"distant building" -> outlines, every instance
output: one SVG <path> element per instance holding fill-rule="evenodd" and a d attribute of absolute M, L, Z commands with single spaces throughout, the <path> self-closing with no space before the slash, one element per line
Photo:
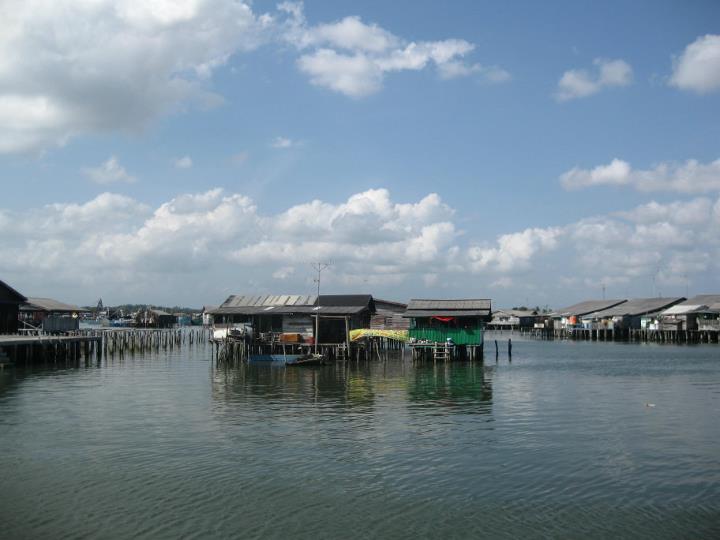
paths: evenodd
<path fill-rule="evenodd" d="M 712 317 L 712 307 L 720 302 L 720 295 L 698 295 L 673 306 L 662 312 L 660 321 L 662 330 L 676 331 L 680 332 L 685 331 L 694 331 L 699 330 L 698 320 L 703 320 L 707 317 Z"/>
<path fill-rule="evenodd" d="M 588 300 L 557 310 L 551 314 L 555 329 L 565 329 L 582 326 L 582 317 L 594 312 L 605 310 L 619 305 L 627 301 L 624 299 L 616 299 L 614 300 Z"/>
<path fill-rule="evenodd" d="M 41 329 L 45 332 L 50 333 L 59 333 L 77 331 L 79 327 L 80 314 L 88 311 L 76 305 L 68 304 L 49 298 L 33 297 L 29 297 L 25 303 L 20 306 L 20 320 L 30 327 Z"/>
<path fill-rule="evenodd" d="M 0 280 L 0 334 L 8 334 L 17 333 L 18 329 L 19 309 L 21 304 L 27 301 L 27 298 L 11 287 L 4 282 Z"/>
<path fill-rule="evenodd" d="M 705 309 L 698 313 L 698 317 L 697 321 L 698 325 L 698 330 L 702 332 L 720 332 L 720 302 L 716 302 L 711 304 Z"/>
<path fill-rule="evenodd" d="M 202 318 L 202 325 L 207 327 L 208 326 L 212 326 L 214 321 L 212 312 L 218 308 L 218 306 L 203 306 L 201 314 Z"/>
<path fill-rule="evenodd" d="M 497 330 L 509 330 L 528 329 L 533 328 L 538 317 L 538 312 L 533 310 L 503 309 L 494 310 L 492 319 L 488 325 L 488 329 Z"/>
<path fill-rule="evenodd" d="M 631 299 L 610 308 L 590 313 L 582 317 L 583 324 L 591 329 L 624 330 L 647 328 L 652 330 L 653 321 L 658 319 L 661 312 L 683 301 L 685 297 L 657 298 L 651 298 Z"/>
<path fill-rule="evenodd" d="M 176 316 L 161 310 L 153 309 L 146 309 L 139 311 L 135 318 L 135 324 L 137 327 L 150 328 L 171 328 L 176 324 L 177 320 Z"/>

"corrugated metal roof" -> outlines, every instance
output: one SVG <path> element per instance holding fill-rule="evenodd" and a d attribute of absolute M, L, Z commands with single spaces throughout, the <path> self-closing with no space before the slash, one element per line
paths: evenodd
<path fill-rule="evenodd" d="M 218 309 L 234 308 L 280 306 L 299 306 L 306 305 L 313 306 L 318 298 L 314 295 L 244 295 L 231 295 Z"/>
<path fill-rule="evenodd" d="M 709 306 L 716 303 L 720 303 L 720 294 L 704 294 L 702 295 L 698 295 L 694 297 L 688 299 L 680 305 L 702 305 Z"/>
<path fill-rule="evenodd" d="M 504 314 L 513 316 L 518 317 L 533 317 L 538 316 L 538 313 L 532 310 L 527 310 L 505 309 L 497 309 L 493 311 L 493 315 L 496 316 L 499 314 Z"/>
<path fill-rule="evenodd" d="M 627 301 L 623 299 L 616 299 L 614 300 L 587 300 L 558 310 L 551 316 L 558 317 L 581 316 L 598 311 L 605 310 Z"/>
<path fill-rule="evenodd" d="M 408 305 L 408 311 L 415 310 L 480 310 L 489 311 L 491 308 L 491 299 L 412 299 Z"/>
<path fill-rule="evenodd" d="M 215 315 L 246 315 L 269 314 L 317 313 L 317 295 L 265 295 L 261 296 L 241 295 L 231 295 L 221 306 L 209 312 Z M 359 313 L 367 309 L 374 311 L 374 303 L 371 295 L 320 295 L 320 314 L 349 315 Z"/>
<path fill-rule="evenodd" d="M 662 315 L 680 315 L 702 311 L 708 307 L 704 305 L 688 305 L 683 303 L 683 304 L 676 305 L 664 311 L 663 311 Z"/>
<path fill-rule="evenodd" d="M 405 303 L 376 298 L 373 298 L 377 309 L 388 309 L 392 311 L 396 309 L 402 311 L 406 310 L 408 305 Z"/>
<path fill-rule="evenodd" d="M 452 317 L 488 317 L 490 313 L 488 309 L 482 310 L 409 310 L 404 313 L 402 317 L 408 317 L 412 318 L 423 317 L 441 316 Z"/>
<path fill-rule="evenodd" d="M 620 316 L 637 316 L 657 312 L 679 303 L 684 300 L 684 297 L 674 297 L 670 298 L 651 298 L 631 299 L 611 308 L 587 314 L 590 317 L 599 319 Z"/>
<path fill-rule="evenodd" d="M 19 308 L 23 311 L 43 311 L 61 313 L 83 312 L 88 311 L 75 305 L 67 304 L 48 298 L 42 298 L 34 297 L 32 298 L 28 298 L 26 303 Z"/>

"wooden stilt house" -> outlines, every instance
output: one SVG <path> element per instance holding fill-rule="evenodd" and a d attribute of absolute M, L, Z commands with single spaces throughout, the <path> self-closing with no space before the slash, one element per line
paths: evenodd
<path fill-rule="evenodd" d="M 451 357 L 466 356 L 474 358 L 477 354 L 482 354 L 485 326 L 492 318 L 491 299 L 461 299 L 457 300 L 419 299 L 412 299 L 403 317 L 410 318 L 409 337 L 414 348 L 433 348 L 436 358 L 438 347 L 452 348 L 452 352 L 443 354 Z"/>

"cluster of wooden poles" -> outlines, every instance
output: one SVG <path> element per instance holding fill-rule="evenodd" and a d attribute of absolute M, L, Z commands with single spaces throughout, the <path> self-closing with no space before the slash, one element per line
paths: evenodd
<path fill-rule="evenodd" d="M 291 354 L 300 354 L 314 352 L 314 345 L 300 344 L 267 343 L 229 338 L 231 339 L 211 339 L 213 358 L 220 364 L 233 365 L 246 360 L 253 354 L 272 354 L 276 355 Z M 383 354 L 388 351 L 401 351 L 405 348 L 405 344 L 396 340 L 380 337 L 371 337 L 359 341 L 347 343 L 331 343 L 318 345 L 318 353 L 322 354 L 327 360 L 368 360 L 376 358 L 381 359 Z"/>
<path fill-rule="evenodd" d="M 60 362 L 72 362 L 101 360 L 103 356 L 112 357 L 116 354 L 121 355 L 164 350 L 174 350 L 185 346 L 208 341 L 211 334 L 209 329 L 201 328 L 186 328 L 184 329 L 93 329 L 81 330 L 70 335 L 58 335 L 2 336 L 0 340 L 0 348 L 3 358 L 14 365 L 52 364 Z"/>

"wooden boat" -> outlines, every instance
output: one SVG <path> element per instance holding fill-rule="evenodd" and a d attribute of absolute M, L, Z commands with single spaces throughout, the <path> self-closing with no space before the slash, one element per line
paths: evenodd
<path fill-rule="evenodd" d="M 325 364 L 325 359 L 322 355 L 318 354 L 251 354 L 247 360 L 251 363 L 267 363 L 280 364 L 288 366 L 295 366 L 300 367 L 321 365 Z"/>
<path fill-rule="evenodd" d="M 295 366 L 300 367 L 309 366 L 324 365 L 326 362 L 324 356 L 320 354 L 307 354 L 302 356 L 293 362 L 288 363 L 285 365 L 291 366 Z"/>

